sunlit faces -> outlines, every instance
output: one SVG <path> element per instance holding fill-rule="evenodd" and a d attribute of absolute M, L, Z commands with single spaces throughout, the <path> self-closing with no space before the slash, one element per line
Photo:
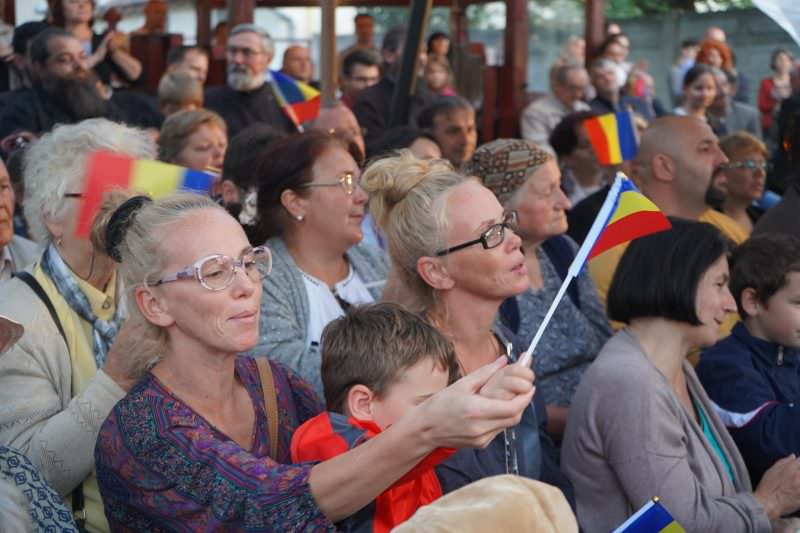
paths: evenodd
<path fill-rule="evenodd" d="M 187 279 L 149 289 L 156 296 L 163 311 L 170 345 L 179 345 L 209 352 L 227 353 L 239 353 L 251 348 L 257 343 L 261 292 L 261 283 L 252 280 L 244 271 L 238 270 L 230 286 L 220 291 L 209 291 L 194 279 Z M 166 264 L 159 274 L 163 275 L 178 271 L 209 255 L 220 254 L 238 258 L 250 245 L 239 223 L 224 211 L 220 209 L 200 209 L 190 213 L 172 226 L 164 241 L 162 250 L 166 257 Z"/>
<path fill-rule="evenodd" d="M 11 242 L 13 235 L 13 220 L 15 201 L 15 196 L 5 164 L 0 160 L 0 251 Z"/>
<path fill-rule="evenodd" d="M 766 161 L 763 153 L 759 150 L 751 148 L 745 148 L 734 151 L 724 171 L 727 196 L 739 202 L 748 204 L 761 198 L 764 192 L 766 176 Z"/>
<path fill-rule="evenodd" d="M 563 84 L 558 82 L 553 82 L 553 90 L 556 97 L 569 109 L 573 109 L 576 103 L 585 99 L 590 79 L 584 68 L 572 68 L 567 73 Z"/>
<path fill-rule="evenodd" d="M 63 12 L 64 20 L 69 23 L 86 23 L 91 21 L 94 9 L 93 4 L 90 0 L 62 0 Z"/>
<path fill-rule="evenodd" d="M 426 137 L 419 137 L 410 144 L 409 149 L 413 155 L 420 159 L 439 159 L 443 156 L 439 147 L 437 143 Z"/>
<path fill-rule="evenodd" d="M 48 50 L 49 54 L 44 66 L 44 70 L 41 74 L 43 78 L 59 78 L 86 79 L 89 75 L 86 53 L 79 40 L 72 37 L 54 37 L 48 40 Z"/>
<path fill-rule="evenodd" d="M 518 214 L 520 235 L 526 240 L 535 243 L 540 243 L 553 236 L 565 233 L 567 229 L 566 211 L 572 206 L 560 187 L 561 173 L 554 160 L 550 159 L 534 171 L 512 200 L 512 204 Z"/>
<path fill-rule="evenodd" d="M 182 61 L 172 66 L 168 71 L 176 73 L 183 74 L 198 80 L 201 84 L 205 83 L 209 66 L 209 61 L 207 55 L 198 50 L 191 49 L 186 52 Z"/>
<path fill-rule="evenodd" d="M 378 66 L 358 63 L 352 65 L 351 71 L 349 76 L 343 76 L 342 81 L 342 91 L 346 97 L 351 103 L 355 101 L 359 94 L 365 89 L 376 84 L 380 81 L 380 70 Z"/>
<path fill-rule="evenodd" d="M 447 370 L 436 365 L 432 359 L 423 359 L 412 366 L 401 371 L 401 377 L 387 388 L 382 395 L 374 397 L 371 403 L 372 419 L 380 428 L 384 429 L 393 424 L 405 414 L 437 392 L 443 389 L 447 386 L 449 375 Z"/>
<path fill-rule="evenodd" d="M 692 347 L 699 348 L 713 345 L 719 339 L 719 331 L 728 314 L 736 311 L 736 305 L 728 286 L 729 278 L 729 270 L 727 257 L 722 256 L 709 267 L 699 280 L 696 295 L 695 303 L 696 315 L 701 324 L 690 327 L 689 338 Z"/>
<path fill-rule="evenodd" d="M 800 272 L 788 272 L 786 276 L 786 283 L 764 303 L 756 301 L 754 295 L 746 299 L 743 293 L 742 304 L 749 316 L 745 320 L 748 330 L 756 337 L 788 347 L 800 348 Z"/>
<path fill-rule="evenodd" d="M 714 100 L 717 90 L 717 85 L 713 75 L 709 73 L 700 75 L 693 83 L 684 88 L 685 107 L 690 110 L 703 109 L 707 108 Z"/>
<path fill-rule="evenodd" d="M 229 86 L 235 90 L 252 90 L 261 86 L 264 78 L 264 73 L 273 57 L 263 49 L 263 38 L 255 32 L 243 32 L 230 37 L 227 44 L 226 57 L 228 74 L 227 79 Z"/>
<path fill-rule="evenodd" d="M 469 108 L 458 108 L 436 115 L 433 120 L 433 135 L 439 145 L 443 158 L 447 159 L 457 169 L 472 156 L 475 150 L 477 141 L 477 134 L 474 109 Z"/>
<path fill-rule="evenodd" d="M 186 145 L 176 159 L 175 163 L 192 169 L 201 171 L 209 167 L 221 169 L 227 147 L 227 135 L 220 127 L 212 123 L 203 123 L 188 137 Z"/>
<path fill-rule="evenodd" d="M 499 302 L 524 291 L 529 283 L 523 255 L 521 251 L 521 240 L 513 230 L 506 228 L 504 241 L 500 245 L 490 249 L 484 249 L 481 244 L 476 244 L 445 255 L 440 259 L 453 283 L 453 289 L 469 293 L 480 298 Z M 445 215 L 447 222 L 447 238 L 442 248 L 449 248 L 478 238 L 491 225 L 500 223 L 504 216 L 504 210 L 492 192 L 475 181 L 470 180 L 453 188 L 445 200 Z"/>
<path fill-rule="evenodd" d="M 348 195 L 344 188 L 339 186 L 310 187 L 305 203 L 304 212 L 305 219 L 302 223 L 304 231 L 311 231 L 324 236 L 331 245 L 345 250 L 361 241 L 363 237 L 361 225 L 365 212 L 367 196 L 360 186 L 354 187 L 352 195 Z M 344 148 L 335 147 L 324 151 L 316 160 L 312 168 L 312 184 L 335 183 L 344 173 L 351 173 L 356 183 L 360 180 L 360 171 L 357 163 Z"/>
<path fill-rule="evenodd" d="M 728 159 L 719 147 L 718 140 L 708 124 L 704 120 L 684 120 L 677 129 L 678 137 L 674 142 L 674 149 L 670 151 L 674 167 L 674 184 L 686 201 L 696 204 L 701 204 L 705 202 L 705 195 L 710 183 L 714 171 Z"/>

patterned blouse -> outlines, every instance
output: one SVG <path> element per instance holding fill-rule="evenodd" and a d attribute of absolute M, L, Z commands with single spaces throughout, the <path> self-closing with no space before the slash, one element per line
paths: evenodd
<path fill-rule="evenodd" d="M 570 405 L 582 375 L 610 337 L 612 332 L 595 287 L 588 274 L 584 272 L 571 283 L 578 283 L 580 308 L 576 306 L 567 294 L 558 306 L 537 347 L 534 362 L 537 390 L 543 394 L 546 403 L 566 407 Z M 530 288 L 517 297 L 520 315 L 518 339 L 525 347 L 530 343 L 562 283 L 561 278 L 546 253 L 539 247 L 537 253 L 544 283 L 542 289 L 534 293 Z"/>
<path fill-rule="evenodd" d="M 252 450 L 245 450 L 180 401 L 153 374 L 148 374 L 114 408 L 101 428 L 95 452 L 97 475 L 107 517 L 113 531 L 317 531 L 334 531 L 333 526 L 318 508 L 311 495 L 308 480 L 312 463 L 290 464 L 290 442 L 296 427 L 322 411 L 322 405 L 310 387 L 279 363 L 271 362 L 277 392 L 280 434 L 276 461 L 269 457 L 268 425 L 257 365 L 252 358 L 238 357 L 235 371 L 250 395 L 256 412 Z"/>

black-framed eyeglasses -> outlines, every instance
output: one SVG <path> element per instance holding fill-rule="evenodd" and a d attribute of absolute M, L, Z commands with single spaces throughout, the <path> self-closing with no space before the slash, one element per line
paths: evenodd
<path fill-rule="evenodd" d="M 271 272 L 272 258 L 270 250 L 265 246 L 258 246 L 244 251 L 238 259 L 220 254 L 203 257 L 192 265 L 172 274 L 146 284 L 153 287 L 183 279 L 195 279 L 205 288 L 212 291 L 218 291 L 223 290 L 231 285 L 238 269 L 242 269 L 252 281 L 259 282 Z"/>
<path fill-rule="evenodd" d="M 352 195 L 360 182 L 359 178 L 355 177 L 354 173 L 350 172 L 345 172 L 335 181 L 329 181 L 306 183 L 299 186 L 298 188 L 329 187 L 334 187 L 338 186 L 342 188 L 347 195 Z"/>
<path fill-rule="evenodd" d="M 767 161 L 759 161 L 750 159 L 750 160 L 731 162 L 725 163 L 720 166 L 723 169 L 733 169 L 733 168 L 753 170 L 760 169 L 765 171 L 769 171 L 773 168 L 771 162 Z"/>
<path fill-rule="evenodd" d="M 489 249 L 497 247 L 504 242 L 505 238 L 506 229 L 516 230 L 518 219 L 516 211 L 511 211 L 506 214 L 501 222 L 490 226 L 476 239 L 453 246 L 437 252 L 435 256 L 443 256 L 448 254 L 480 243 L 484 249 Z"/>

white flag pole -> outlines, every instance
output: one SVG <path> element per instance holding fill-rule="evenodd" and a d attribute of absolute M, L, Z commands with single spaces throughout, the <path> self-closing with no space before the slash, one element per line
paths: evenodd
<path fill-rule="evenodd" d="M 531 366 L 533 353 L 553 315 L 573 279 L 579 275 L 591 251 L 608 221 L 617 203 L 623 179 L 627 179 L 624 174 L 618 172 L 606 198 L 585 239 L 569 268 L 566 276 L 528 348 L 519 361 L 520 365 Z"/>

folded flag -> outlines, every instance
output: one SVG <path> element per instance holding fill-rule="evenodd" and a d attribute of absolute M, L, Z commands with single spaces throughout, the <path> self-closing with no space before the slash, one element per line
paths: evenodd
<path fill-rule="evenodd" d="M 316 119 L 320 111 L 321 99 L 319 91 L 304 83 L 296 80 L 278 71 L 270 71 L 275 95 L 281 107 L 298 128 L 304 123 Z"/>
<path fill-rule="evenodd" d="M 584 120 L 583 125 L 589 139 L 601 165 L 613 165 L 634 158 L 638 150 L 638 142 L 632 114 L 629 110 L 601 115 Z"/>
<path fill-rule="evenodd" d="M 619 244 L 650 234 L 670 229 L 671 225 L 667 218 L 654 203 L 641 194 L 630 179 L 622 173 L 618 172 L 605 200 L 586 237 L 569 268 L 564 280 L 527 350 L 520 360 L 523 364 L 530 364 L 533 352 L 558 305 L 566 292 L 570 282 L 580 274 L 587 260 Z"/>
<path fill-rule="evenodd" d="M 77 237 L 88 237 L 91 225 L 99 210 L 106 192 L 116 188 L 135 191 L 146 194 L 155 199 L 166 197 L 180 190 L 208 194 L 215 178 L 211 174 L 152 160 L 139 160 L 117 153 L 99 151 L 89 154 L 81 204 L 75 232 Z"/>
<path fill-rule="evenodd" d="M 653 498 L 631 517 L 611 533 L 686 533 L 684 528 L 675 520 L 661 503 L 658 498 Z"/>

